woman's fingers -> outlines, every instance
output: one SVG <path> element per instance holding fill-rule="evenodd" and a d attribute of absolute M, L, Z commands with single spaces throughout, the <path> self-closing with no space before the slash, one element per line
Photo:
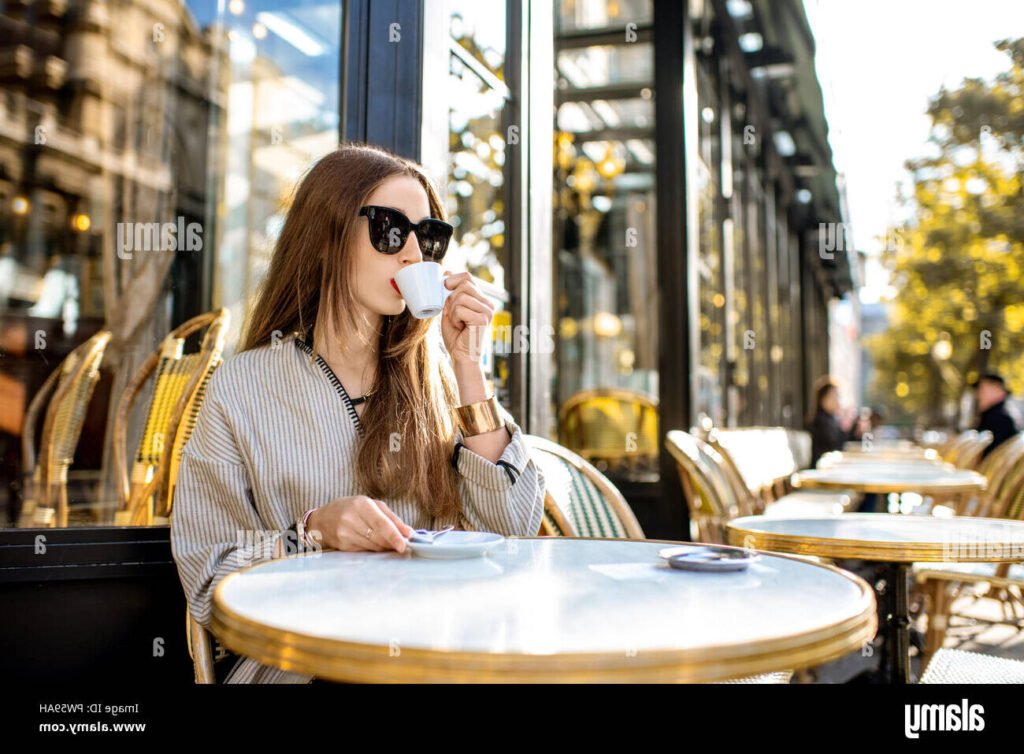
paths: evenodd
<path fill-rule="evenodd" d="M 482 291 L 478 288 L 475 279 L 467 272 L 451 275 L 445 279 L 445 285 L 451 292 L 450 298 L 455 298 L 460 294 L 466 295 L 472 297 L 493 310 L 494 306 Z"/>
<path fill-rule="evenodd" d="M 378 506 L 395 524 L 401 534 L 405 537 L 410 536 L 413 530 L 410 526 L 403 521 L 401 519 L 397 514 L 388 507 L 384 501 L 378 500 L 373 500 Z"/>
<path fill-rule="evenodd" d="M 469 324 L 480 324 L 485 325 L 489 323 L 493 316 L 493 309 L 475 299 L 467 297 L 462 297 L 457 300 L 452 301 L 449 305 L 450 320 L 457 325 L 463 321 Z M 457 311 L 466 316 L 456 316 Z"/>
<path fill-rule="evenodd" d="M 490 315 L 483 314 L 462 305 L 458 305 L 452 311 L 451 317 L 453 322 L 457 327 L 461 324 L 468 326 L 486 326 L 490 321 Z"/>
<path fill-rule="evenodd" d="M 470 308 L 484 313 L 493 314 L 495 308 L 486 298 L 481 295 L 477 295 L 474 291 L 464 289 L 455 291 L 448 299 L 451 305 L 464 305 Z"/>
<path fill-rule="evenodd" d="M 367 498 L 367 504 L 360 506 L 358 510 L 360 521 L 356 526 L 362 528 L 361 535 L 380 547 L 387 549 L 393 549 L 403 553 L 405 548 L 406 540 L 395 523 L 384 512 L 374 500 Z"/>
<path fill-rule="evenodd" d="M 471 274 L 467 272 L 453 273 L 449 271 L 444 271 L 445 279 L 444 283 L 449 289 L 453 289 L 459 285 L 467 281 L 472 282 L 472 278 Z"/>
<path fill-rule="evenodd" d="M 478 302 L 485 307 L 493 310 L 494 306 L 490 299 L 477 287 L 474 281 L 470 280 L 453 287 L 449 299 L 461 298 L 468 299 Z"/>

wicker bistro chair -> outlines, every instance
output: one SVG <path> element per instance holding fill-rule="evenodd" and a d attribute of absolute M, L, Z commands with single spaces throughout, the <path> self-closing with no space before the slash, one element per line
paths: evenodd
<path fill-rule="evenodd" d="M 1024 684 L 1024 662 L 954 649 L 941 649 L 934 654 L 921 677 L 919 684 Z"/>
<path fill-rule="evenodd" d="M 1005 516 L 1016 489 L 1024 482 L 1024 433 L 1019 433 L 1000 445 L 977 465 L 977 471 L 985 476 L 988 481 L 986 489 L 976 494 L 959 496 L 951 499 L 949 504 L 956 515 L 966 515 L 986 517 L 1001 517 Z"/>
<path fill-rule="evenodd" d="M 982 460 L 982 456 L 986 448 L 992 442 L 993 436 L 988 430 L 976 434 L 970 442 L 966 444 L 955 456 L 953 462 L 958 468 L 969 469 L 977 469 Z"/>
<path fill-rule="evenodd" d="M 970 441 L 972 435 L 976 435 L 976 430 L 966 430 L 957 434 L 951 434 L 945 442 L 937 448 L 939 455 L 944 461 L 949 462 L 954 453 L 959 453 L 963 446 Z"/>
<path fill-rule="evenodd" d="M 689 433 L 674 429 L 666 434 L 666 448 L 677 464 L 689 510 L 691 540 L 701 542 L 726 543 L 725 527 L 726 521 L 741 515 L 754 515 L 754 509 L 743 505 L 744 497 L 737 497 L 733 487 L 726 476 L 724 461 L 715 450 Z"/>
<path fill-rule="evenodd" d="M 228 310 L 221 309 L 194 317 L 172 331 L 142 365 L 125 389 L 115 415 L 114 434 L 114 461 L 117 477 L 119 510 L 115 513 L 115 524 L 124 526 L 169 523 L 182 449 L 190 436 L 203 401 L 210 376 L 219 364 L 230 317 Z M 193 618 L 186 604 L 185 612 L 187 644 L 197 684 L 216 684 L 215 657 L 227 655 L 214 636 Z M 153 394 L 148 411 L 143 435 L 136 453 L 130 477 L 127 468 L 127 422 L 134 404 L 147 380 L 154 375 Z M 192 354 L 184 354 L 185 339 L 206 328 L 199 350 Z"/>
<path fill-rule="evenodd" d="M 644 532 L 621 492 L 595 467 L 577 454 L 543 437 L 528 434 L 525 439 L 531 451 L 531 457 L 537 463 L 545 478 L 545 518 L 550 531 L 560 536 L 579 537 L 601 537 L 645 539 Z"/>
<path fill-rule="evenodd" d="M 698 541 L 725 542 L 724 526 L 726 521 L 737 516 L 756 515 L 778 516 L 797 515 L 838 515 L 854 505 L 854 498 L 843 493 L 794 492 L 775 499 L 765 499 L 759 492 L 760 488 L 741 473 L 730 453 L 715 440 L 715 430 L 711 431 L 706 442 L 684 432 L 674 431 L 665 436 L 668 450 L 676 461 L 690 510 L 691 536 Z"/>
<path fill-rule="evenodd" d="M 659 454 L 658 437 L 658 400 L 651 395 L 633 390 L 618 388 L 598 388 L 578 392 L 565 401 L 559 411 L 559 442 L 579 455 L 602 471 L 624 471 L 640 474 L 657 472 Z"/>
<path fill-rule="evenodd" d="M 987 431 L 980 433 L 974 429 L 964 431 L 944 447 L 940 453 L 944 460 L 958 467 L 967 469 L 974 468 L 986 446 L 991 443 L 992 437 L 991 433 Z"/>
<path fill-rule="evenodd" d="M 112 333 L 102 329 L 71 352 L 58 368 L 53 371 L 33 398 L 26 413 L 22 435 L 22 457 L 26 494 L 18 526 L 68 527 L 68 514 L 67 476 L 83 426 L 88 406 L 99 377 L 99 368 Z M 37 462 L 34 445 L 36 423 L 48 398 Z"/>
<path fill-rule="evenodd" d="M 229 320 L 228 309 L 220 309 L 191 319 L 172 331 L 163 341 L 159 349 L 151 354 L 132 378 L 122 396 L 115 415 L 113 453 L 118 495 L 118 508 L 114 524 L 121 526 L 144 526 L 169 523 L 175 482 L 182 449 L 190 436 L 212 372 L 219 365 Z M 136 453 L 130 476 L 127 467 L 127 421 L 143 385 L 154 374 L 153 392 L 142 437 Z M 183 354 L 185 338 L 203 329 L 207 328 L 197 353 Z"/>
<path fill-rule="evenodd" d="M 751 503 L 759 514 L 775 516 L 790 515 L 833 515 L 852 510 L 860 500 L 860 496 L 853 492 L 835 491 L 793 490 L 790 481 L 791 475 L 809 465 L 810 451 L 810 438 L 809 433 L 778 427 L 745 430 L 711 430 L 707 442 L 717 451 L 742 483 L 736 490 L 742 496 L 744 488 L 752 496 Z M 746 461 L 742 464 L 736 463 L 733 448 L 737 435 L 746 436 L 746 442 L 738 445 L 736 451 Z M 751 463 L 748 459 L 759 456 L 765 460 Z"/>
<path fill-rule="evenodd" d="M 969 588 L 975 600 L 995 599 L 1001 607 L 1002 623 L 1024 630 L 1024 564 L 996 563 L 923 563 L 914 565 L 913 572 L 916 583 L 920 585 L 926 599 L 928 619 L 924 654 L 925 658 L 937 654 L 942 648 L 953 617 L 959 615 L 952 611 L 954 601 Z M 999 468 L 992 471 L 996 480 L 982 498 L 983 505 L 980 514 L 1018 520 L 1024 518 L 1024 434 L 1019 434 L 991 453 L 986 462 L 994 458 Z"/>
<path fill-rule="evenodd" d="M 827 515 L 848 511 L 859 501 L 860 495 L 845 491 L 827 491 L 793 490 L 790 480 L 794 473 L 808 467 L 811 453 L 811 441 L 808 433 L 781 427 L 751 427 L 732 429 L 715 428 L 707 433 L 707 441 L 740 477 L 760 508 L 757 512 L 772 515 L 794 514 Z"/>

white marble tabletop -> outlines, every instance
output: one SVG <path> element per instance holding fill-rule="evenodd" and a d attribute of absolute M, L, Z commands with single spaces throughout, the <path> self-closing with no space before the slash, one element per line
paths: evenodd
<path fill-rule="evenodd" d="M 863 464 L 841 464 L 828 468 L 803 471 L 793 475 L 794 486 L 810 488 L 840 488 L 871 492 L 916 492 L 922 494 L 937 492 L 969 492 L 983 490 L 987 483 L 986 477 L 976 472 L 929 464 L 867 463 Z"/>
<path fill-rule="evenodd" d="M 875 513 L 848 513 L 835 516 L 775 518 L 751 516 L 732 519 L 727 525 L 729 542 L 735 545 L 775 551 L 835 558 L 853 558 L 897 562 L 1007 562 L 1024 561 L 1024 522 L 1004 519 L 961 517 L 944 518 Z"/>
<path fill-rule="evenodd" d="M 850 450 L 855 451 L 873 451 L 896 452 L 915 453 L 922 452 L 926 449 L 909 440 L 902 440 L 879 438 L 873 438 L 870 440 L 859 440 L 847 441 L 843 446 L 844 451 Z"/>
<path fill-rule="evenodd" d="M 426 560 L 410 554 L 330 551 L 258 564 L 229 576 L 216 588 L 213 629 L 230 648 L 268 663 L 337 680 L 706 681 L 817 664 L 857 648 L 874 635 L 876 615 L 871 587 L 852 574 L 798 559 L 764 554 L 744 572 L 702 573 L 674 570 L 657 554 L 665 547 L 690 546 L 672 542 L 554 538 L 511 538 L 482 559 Z"/>
<path fill-rule="evenodd" d="M 839 451 L 830 451 L 845 454 L 852 454 L 882 456 L 897 458 L 934 458 L 939 456 L 936 450 L 917 447 L 911 448 L 892 448 L 856 443 L 852 445 L 846 445 Z"/>
<path fill-rule="evenodd" d="M 957 470 L 954 465 L 943 462 L 938 456 L 932 457 L 920 457 L 892 456 L 883 454 L 846 452 L 833 452 L 823 455 L 819 460 L 816 468 L 821 469 L 845 466 L 869 466 L 911 468 Z"/>

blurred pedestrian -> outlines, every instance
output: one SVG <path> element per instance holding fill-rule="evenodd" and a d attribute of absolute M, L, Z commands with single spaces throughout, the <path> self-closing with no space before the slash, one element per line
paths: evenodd
<path fill-rule="evenodd" d="M 822 455 L 829 452 L 841 450 L 846 442 L 859 439 L 869 426 L 867 419 L 859 416 L 857 411 L 841 411 L 838 380 L 831 376 L 824 376 L 815 382 L 812 408 L 807 420 L 807 429 L 811 435 L 812 441 L 811 468 L 815 466 Z"/>
<path fill-rule="evenodd" d="M 977 407 L 979 414 L 979 420 L 976 428 L 979 432 L 986 431 L 992 432 L 993 440 L 985 449 L 982 456 L 984 458 L 1002 443 L 1020 431 L 1020 422 L 1008 409 L 1006 402 L 1009 395 L 1004 378 L 996 372 L 985 372 L 970 385 L 976 390 Z"/>

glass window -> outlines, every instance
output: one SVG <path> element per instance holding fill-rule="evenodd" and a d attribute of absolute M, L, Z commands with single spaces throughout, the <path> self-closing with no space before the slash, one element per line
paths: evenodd
<path fill-rule="evenodd" d="M 0 142 L 0 342 L 5 353 L 0 368 L 5 433 L 0 434 L 0 455 L 5 459 L 0 484 L 12 502 L 0 516 L 14 523 L 21 508 L 20 449 L 25 411 L 46 378 L 69 353 L 103 326 L 113 331 L 116 345 L 104 360 L 105 374 L 94 394 L 68 478 L 71 525 L 111 522 L 93 501 L 115 499 L 110 478 L 108 418 L 127 381 L 172 327 L 212 306 L 233 310 L 227 352 L 231 353 L 249 301 L 263 277 L 295 182 L 311 162 L 338 145 L 341 3 L 337 0 L 170 0 L 163 2 L 81 0 L 70 3 L 6 3 L 0 10 L 0 51 L 13 52 L 15 41 L 49 63 L 43 76 L 0 78 L 0 132 L 13 136 Z M 198 226 L 198 246 L 165 232 Z M 139 227 L 162 227 L 162 234 L 137 234 Z"/>
<path fill-rule="evenodd" d="M 195 15 L 196 24 L 213 38 L 223 38 L 223 54 L 217 74 L 222 86 L 217 96 L 224 109 L 215 113 L 213 128 L 217 140 L 212 146 L 208 168 L 211 181 L 216 185 L 215 228 L 216 267 L 213 271 L 213 305 L 231 308 L 234 334 L 239 332 L 247 304 L 264 276 L 295 185 L 312 162 L 336 147 L 339 140 L 339 86 L 341 6 L 336 0 L 189 0 L 186 4 Z"/>
<path fill-rule="evenodd" d="M 516 125 L 507 123 L 512 94 L 506 83 L 505 64 L 507 45 L 507 10 L 505 2 L 476 3 L 458 0 L 450 3 L 449 27 L 448 106 L 449 131 L 446 209 L 455 231 L 445 264 L 452 269 L 466 269 L 475 276 L 498 309 L 493 322 L 491 350 L 484 354 L 484 367 L 499 402 L 511 407 L 510 360 L 514 346 L 512 322 L 506 310 L 508 299 L 508 205 L 506 170 L 507 148 L 522 136 Z"/>
<path fill-rule="evenodd" d="M 562 45 L 556 35 L 557 90 L 554 196 L 555 295 L 554 316 L 558 330 L 555 405 L 561 442 L 590 460 L 614 479 L 648 481 L 657 480 L 658 446 L 657 408 L 658 384 L 658 290 L 655 236 L 655 162 L 653 92 L 653 47 L 649 44 L 627 42 L 624 34 L 622 44 Z M 630 20 L 650 24 L 650 3 L 566 2 L 558 3 L 559 35 L 577 29 L 619 26 Z"/>
<path fill-rule="evenodd" d="M 767 397 L 769 390 L 767 362 L 771 339 L 768 323 L 765 293 L 767 273 L 765 261 L 764 196 L 756 163 L 752 160 L 748 160 L 747 229 L 747 248 L 750 271 L 748 279 L 752 337 L 744 346 L 750 346 L 749 353 L 752 366 L 752 379 L 748 388 L 748 400 L 751 410 L 751 424 L 763 425 L 769 423 L 767 415 Z"/>
<path fill-rule="evenodd" d="M 633 22 L 639 25 L 650 24 L 653 19 L 653 9 L 652 0 L 563 0 L 557 4 L 556 24 L 559 29 L 565 31 L 573 31 L 617 26 L 624 27 L 626 23 Z"/>
<path fill-rule="evenodd" d="M 559 51 L 557 57 L 557 68 L 567 84 L 577 89 L 633 83 L 645 86 L 653 80 L 653 44 L 648 42 L 639 42 L 623 45 L 600 45 Z"/>
<path fill-rule="evenodd" d="M 750 392 L 753 379 L 753 351 L 756 347 L 756 337 L 750 297 L 752 268 L 750 260 L 750 218 L 746 211 L 749 192 L 747 183 L 748 161 L 745 154 L 741 130 L 732 129 L 733 193 L 730 203 L 730 218 L 732 230 L 733 282 L 729 313 L 732 323 L 735 347 L 733 352 L 735 356 L 729 388 L 729 423 L 740 426 L 749 426 L 755 424 Z M 742 118 L 733 120 L 742 124 Z"/>
<path fill-rule="evenodd" d="M 699 319 L 699 352 L 697 404 L 694 409 L 695 415 L 706 414 L 718 427 L 725 424 L 725 402 L 724 397 L 725 375 L 726 303 L 721 224 L 717 209 L 720 192 L 721 138 L 721 116 L 717 91 L 716 60 L 701 57 L 698 76 L 699 120 L 699 158 L 696 168 L 699 234 L 698 273 Z"/>

